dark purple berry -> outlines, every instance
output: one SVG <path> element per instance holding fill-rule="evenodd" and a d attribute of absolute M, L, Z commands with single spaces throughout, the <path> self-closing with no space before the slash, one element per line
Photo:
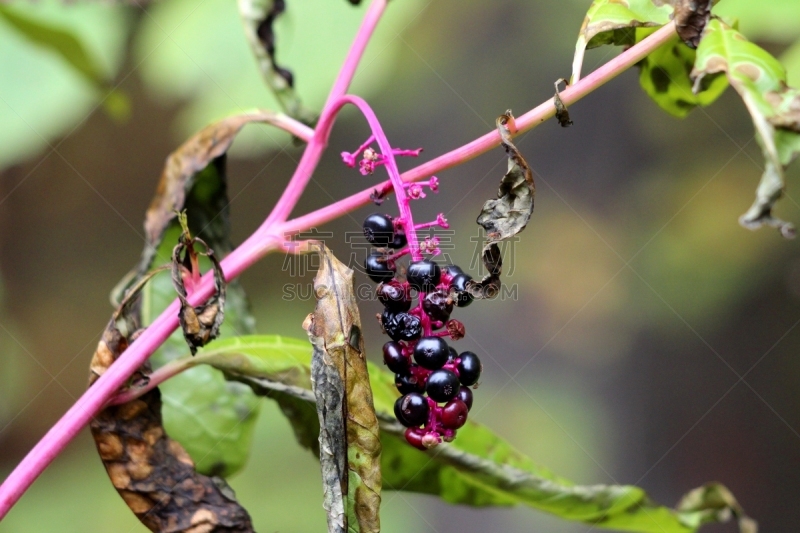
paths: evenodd
<path fill-rule="evenodd" d="M 468 410 L 471 409 L 473 402 L 473 395 L 472 390 L 467 387 L 462 386 L 457 394 L 457 398 L 466 404 Z"/>
<path fill-rule="evenodd" d="M 405 431 L 404 435 L 407 442 L 413 446 L 421 450 L 427 450 L 427 448 L 423 443 L 424 432 L 416 428 L 410 428 Z"/>
<path fill-rule="evenodd" d="M 395 386 L 401 394 L 407 394 L 417 392 L 422 392 L 423 388 L 414 376 L 409 374 L 396 374 L 395 379 Z"/>
<path fill-rule="evenodd" d="M 403 354 L 401 345 L 396 342 L 387 342 L 383 347 L 383 353 L 384 363 L 393 373 L 403 374 L 407 373 L 409 370 L 410 363 L 407 357 Z"/>
<path fill-rule="evenodd" d="M 428 316 L 433 320 L 442 322 L 446 322 L 449 318 L 453 308 L 453 302 L 444 291 L 436 291 L 428 294 L 423 301 L 423 309 Z"/>
<path fill-rule="evenodd" d="M 456 290 L 456 305 L 459 307 L 465 307 L 471 304 L 473 300 L 473 296 L 466 290 L 467 283 L 472 280 L 471 276 L 462 273 L 453 277 L 450 283 L 450 287 Z"/>
<path fill-rule="evenodd" d="M 407 427 L 419 427 L 427 422 L 429 411 L 428 400 L 419 393 L 413 392 L 398 398 L 394 405 L 394 412 L 397 419 L 401 424 Z"/>
<path fill-rule="evenodd" d="M 393 280 L 380 284 L 377 289 L 378 300 L 383 304 L 385 308 L 393 312 L 405 312 L 409 310 L 412 304 L 409 292 L 405 285 L 396 280 Z"/>
<path fill-rule="evenodd" d="M 455 397 L 458 393 L 460 387 L 458 375 L 446 369 L 441 369 L 431 373 L 427 380 L 426 391 L 429 397 L 438 403 L 442 403 L 447 402 Z"/>
<path fill-rule="evenodd" d="M 408 243 L 407 238 L 405 234 L 400 232 L 395 232 L 393 241 L 387 245 L 393 249 L 400 249 L 406 247 Z"/>
<path fill-rule="evenodd" d="M 396 267 L 388 262 L 380 251 L 373 251 L 368 256 L 365 262 L 365 272 L 374 282 L 378 283 L 387 281 L 393 278 L 396 271 Z"/>
<path fill-rule="evenodd" d="M 459 355 L 460 360 L 457 366 L 460 382 L 466 386 L 470 386 L 476 383 L 480 378 L 482 367 L 480 360 L 477 355 L 469 351 L 465 351 Z"/>
<path fill-rule="evenodd" d="M 440 280 L 441 276 L 441 272 L 439 267 L 435 262 L 428 260 L 421 260 L 410 263 L 407 274 L 407 280 L 411 286 L 421 292 L 428 292 L 433 291 Z"/>
<path fill-rule="evenodd" d="M 366 218 L 363 224 L 363 229 L 366 240 L 370 243 L 376 246 L 387 246 L 394 240 L 394 226 L 392 220 L 389 216 L 377 213 L 373 213 Z"/>
<path fill-rule="evenodd" d="M 466 423 L 469 409 L 465 403 L 456 398 L 447 403 L 442 410 L 441 417 L 442 424 L 447 428 L 452 429 L 459 429 Z"/>
<path fill-rule="evenodd" d="M 422 326 L 420 320 L 415 316 L 405 313 L 393 313 L 385 309 L 381 316 L 381 322 L 384 329 L 393 341 L 409 341 L 418 339 L 422 333 Z"/>
<path fill-rule="evenodd" d="M 456 265 L 448 264 L 443 267 L 444 272 L 448 275 L 451 279 L 457 275 L 465 273 L 460 267 Z"/>
<path fill-rule="evenodd" d="M 448 361 L 446 362 L 450 363 L 454 362 L 457 357 L 458 357 L 458 353 L 456 349 L 452 347 L 449 347 Z"/>
<path fill-rule="evenodd" d="M 446 342 L 440 337 L 426 337 L 419 340 L 414 348 L 413 355 L 415 362 L 424 368 L 431 370 L 437 370 L 443 367 L 447 360 L 449 353 L 449 348 Z"/>

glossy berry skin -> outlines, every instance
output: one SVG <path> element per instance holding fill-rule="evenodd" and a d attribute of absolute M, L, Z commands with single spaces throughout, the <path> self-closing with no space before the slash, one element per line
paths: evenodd
<path fill-rule="evenodd" d="M 441 276 L 441 272 L 440 268 L 435 262 L 428 260 L 421 260 L 410 263 L 407 274 L 407 280 L 412 287 L 421 292 L 429 292 L 435 290 L 436 285 L 440 282 Z"/>
<path fill-rule="evenodd" d="M 414 348 L 413 355 L 415 362 L 420 366 L 429 370 L 439 370 L 447 361 L 449 353 L 449 348 L 446 342 L 440 337 L 426 337 L 419 340 Z"/>
<path fill-rule="evenodd" d="M 438 403 L 444 403 L 449 401 L 457 395 L 460 388 L 459 379 L 455 373 L 442 368 L 431 373 L 427 380 L 426 391 L 429 397 Z"/>
<path fill-rule="evenodd" d="M 409 292 L 403 284 L 395 280 L 392 280 L 381 284 L 377 288 L 377 293 L 378 299 L 384 306 L 388 310 L 394 312 L 407 312 L 411 307 L 412 303 Z"/>
<path fill-rule="evenodd" d="M 429 409 L 427 399 L 419 393 L 413 392 L 398 398 L 394 405 L 394 412 L 396 417 L 400 423 L 407 427 L 418 427 L 426 423 L 428 419 Z"/>
<path fill-rule="evenodd" d="M 378 283 L 390 280 L 393 278 L 396 271 L 396 266 L 392 265 L 387 261 L 385 261 L 385 256 L 380 252 L 374 251 L 370 253 L 365 261 L 365 271 L 369 278 Z"/>
<path fill-rule="evenodd" d="M 363 229 L 366 240 L 371 244 L 378 246 L 388 246 L 394 239 L 394 226 L 392 220 L 389 216 L 378 213 L 373 213 L 366 218 L 363 224 Z"/>
<path fill-rule="evenodd" d="M 443 267 L 443 270 L 451 279 L 457 275 L 464 274 L 463 270 L 457 265 L 448 264 Z"/>
<path fill-rule="evenodd" d="M 473 300 L 473 296 L 466 290 L 467 283 L 472 280 L 471 276 L 461 273 L 452 278 L 450 283 L 450 287 L 456 290 L 457 297 L 456 300 L 456 305 L 459 307 L 465 307 L 471 304 Z"/>
<path fill-rule="evenodd" d="M 422 444 L 424 433 L 416 428 L 410 428 L 405 431 L 404 435 L 407 442 L 416 448 L 424 451 L 428 448 Z"/>
<path fill-rule="evenodd" d="M 447 403 L 442 410 L 441 419 L 443 426 L 450 429 L 459 429 L 466 423 L 469 409 L 465 403 L 457 398 L 455 398 Z"/>
<path fill-rule="evenodd" d="M 395 232 L 394 237 L 392 242 L 387 245 L 393 249 L 400 249 L 405 247 L 408 243 L 407 238 L 405 234 L 400 232 Z"/>
<path fill-rule="evenodd" d="M 404 313 L 395 313 L 385 310 L 381 316 L 381 322 L 386 333 L 395 341 L 410 341 L 418 339 L 422 333 L 422 326 L 420 320 L 415 316 Z"/>
<path fill-rule="evenodd" d="M 416 378 L 409 374 L 396 374 L 395 379 L 395 386 L 401 394 L 418 393 L 423 391 L 423 388 Z"/>
<path fill-rule="evenodd" d="M 457 366 L 460 382 L 466 386 L 470 386 L 476 383 L 480 377 L 482 369 L 482 365 L 477 355 L 469 351 L 465 351 L 458 356 L 460 360 Z"/>
<path fill-rule="evenodd" d="M 456 349 L 450 346 L 449 351 L 447 363 L 450 363 L 455 364 L 455 361 L 458 357 L 458 353 Z"/>
<path fill-rule="evenodd" d="M 430 318 L 436 321 L 446 322 L 449 318 L 453 308 L 453 302 L 444 291 L 437 291 L 427 294 L 422 304 L 425 312 Z"/>
<path fill-rule="evenodd" d="M 457 399 L 458 399 L 465 403 L 469 411 L 471 409 L 473 402 L 473 394 L 471 390 L 467 387 L 462 386 L 459 391 L 457 395 Z"/>
<path fill-rule="evenodd" d="M 402 346 L 396 342 L 387 342 L 383 347 L 383 352 L 384 364 L 393 372 L 397 374 L 406 374 L 409 370 L 409 361 L 407 357 L 402 354 Z"/>

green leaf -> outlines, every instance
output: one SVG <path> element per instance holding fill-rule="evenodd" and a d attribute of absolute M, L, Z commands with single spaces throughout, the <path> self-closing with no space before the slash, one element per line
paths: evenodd
<path fill-rule="evenodd" d="M 696 51 L 680 41 L 673 41 L 662 46 L 640 61 L 640 84 L 647 94 L 664 110 L 677 117 L 684 117 L 697 106 L 708 106 L 718 99 L 728 86 L 727 80 L 723 77 L 711 77 L 699 89 L 696 94 L 693 90 L 694 83 L 690 76 L 696 57 Z M 637 42 L 655 30 L 649 29 L 636 29 L 636 38 Z"/>
<path fill-rule="evenodd" d="M 507 506 L 522 504 L 571 520 L 611 529 L 652 533 L 691 533 L 704 523 L 725 521 L 733 517 L 739 519 L 743 533 L 752 532 L 744 527 L 752 524 L 727 490 L 715 484 L 690 492 L 678 510 L 656 505 L 639 487 L 608 485 L 583 486 L 575 485 L 536 464 L 486 427 L 470 421 L 459 432 L 458 437 L 452 444 L 441 444 L 431 451 L 423 452 L 409 446 L 402 436 L 404 428 L 393 420 L 393 404 L 399 395 L 395 389 L 393 375 L 373 365 L 368 366 L 375 409 L 381 424 L 383 488 L 437 495 L 448 502 L 476 506 Z M 173 365 L 212 364 L 233 378 L 252 385 L 260 393 L 275 391 L 293 396 L 306 404 L 307 413 L 315 414 L 310 378 L 311 351 L 306 342 L 273 336 L 249 336 L 219 341 L 201 351 L 197 357 L 183 359 Z M 310 434 L 319 431 L 318 425 L 307 430 Z M 317 416 L 305 417 L 311 424 Z"/>
<path fill-rule="evenodd" d="M 756 229 L 764 225 L 778 228 L 785 237 L 794 237 L 795 226 L 774 216 L 772 210 L 784 191 L 784 170 L 800 152 L 800 91 L 786 85 L 786 73 L 780 62 L 763 49 L 748 41 L 742 34 L 718 20 L 713 20 L 708 25 L 703 39 L 697 52 L 697 59 L 692 75 L 698 85 L 711 76 L 725 74 L 730 83 L 742 98 L 753 120 L 757 139 L 765 157 L 765 169 L 756 193 L 756 200 L 749 210 L 740 218 L 740 224 L 749 229 Z"/>

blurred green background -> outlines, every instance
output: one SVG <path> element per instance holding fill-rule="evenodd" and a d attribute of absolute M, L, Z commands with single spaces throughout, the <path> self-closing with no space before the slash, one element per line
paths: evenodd
<path fill-rule="evenodd" d="M 800 340 L 800 258 L 797 241 L 787 243 L 774 231 L 747 232 L 736 221 L 751 203 L 763 164 L 748 115 L 732 90 L 711 108 L 695 110 L 683 121 L 667 116 L 639 88 L 635 68 L 569 108 L 576 125 L 566 130 L 551 121 L 516 140 L 537 176 L 537 207 L 529 227 L 513 247 L 507 280 L 519 297 L 478 303 L 457 313 L 469 334 L 458 346 L 479 353 L 486 369 L 472 414 L 538 462 L 579 483 L 641 484 L 658 502 L 673 505 L 684 492 L 712 479 L 726 484 L 766 531 L 791 531 L 800 519 L 800 410 L 798 349 Z M 229 0 L 165 0 L 140 7 L 81 2 L 67 6 L 51 1 L 3 4 L 8 11 L 68 30 L 82 42 L 94 68 L 79 73 L 51 50 L 34 44 L 0 17 L 0 431 L 0 479 L 10 470 L 85 389 L 89 360 L 109 315 L 108 291 L 136 263 L 143 241 L 142 220 L 167 154 L 199 127 L 232 112 L 276 105 L 261 81 L 240 29 L 235 3 Z M 589 0 L 490 1 L 458 0 L 395 0 L 390 5 L 351 89 L 369 99 L 395 146 L 424 149 L 422 162 L 491 130 L 496 116 L 510 107 L 518 116 L 552 95 L 552 81 L 569 75 L 574 42 Z M 41 477 L 0 525 L 1 533 L 144 531 L 112 488 L 85 430 Z M 264 403 L 248 468 L 230 480 L 260 531 L 303 532 L 325 530 L 317 461 L 295 443 L 291 430 L 272 403 Z M 278 25 L 278 59 L 294 71 L 297 88 L 309 106 L 319 109 L 364 11 L 343 1 L 293 0 Z M 264 219 L 289 177 L 301 153 L 284 134 L 252 125 L 235 144 L 229 168 L 234 240 L 239 243 Z M 564 523 L 526 508 L 477 510 L 447 505 L 427 496 L 387 492 L 382 509 L 385 532 L 587 531 L 589 526 Z M 444 210 L 456 232 L 451 257 L 466 268 L 475 256 L 476 216 L 484 200 L 495 194 L 506 156 L 499 150 L 441 174 L 442 191 L 414 205 L 421 221 Z M 723 0 L 718 13 L 741 18 L 740 30 L 786 62 L 793 85 L 800 84 L 800 2 Z M 281 271 L 284 257 L 273 254 L 242 276 L 261 332 L 303 337 L 302 322 L 313 302 L 282 299 L 285 284 L 299 282 Z M 337 153 L 357 147 L 368 134 L 363 120 L 350 108 L 339 117 L 328 152 L 296 212 L 306 212 L 375 183 L 340 165 Z M 799 167 L 793 166 L 777 215 L 800 224 Z M 344 235 L 376 208 L 370 206 L 319 229 L 333 232 L 332 249 L 347 250 Z M 370 357 L 377 362 L 383 339 L 372 317 L 379 305 L 368 301 L 361 306 Z M 610 59 L 618 50 L 604 47 L 587 53 L 584 73 Z M 714 526 L 707 531 L 734 531 L 733 526 Z"/>

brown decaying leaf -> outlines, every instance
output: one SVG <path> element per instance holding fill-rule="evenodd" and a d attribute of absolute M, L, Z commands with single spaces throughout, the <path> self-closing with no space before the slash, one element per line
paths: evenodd
<path fill-rule="evenodd" d="M 181 303 L 179 314 L 179 319 L 183 334 L 192 354 L 196 354 L 197 348 L 202 347 L 218 336 L 223 321 L 226 295 L 226 284 L 222 268 L 213 251 L 205 242 L 198 238 L 193 238 L 189 233 L 185 214 L 181 214 L 180 218 L 184 231 L 180 238 L 180 243 L 173 248 L 172 265 L 172 281 Z M 215 293 L 204 304 L 194 307 L 188 302 L 184 276 L 191 278 L 200 275 L 197 258 L 199 254 L 195 250 L 193 244 L 197 242 L 201 244 L 207 249 L 203 254 L 211 260 L 214 269 Z M 181 252 L 185 254 L 181 260 Z"/>
<path fill-rule="evenodd" d="M 513 113 L 509 110 L 496 121 L 502 144 L 508 155 L 508 169 L 501 181 L 496 199 L 487 199 L 476 222 L 485 229 L 487 240 L 483 249 L 483 259 L 487 274 L 480 282 L 470 281 L 466 288 L 475 299 L 494 298 L 501 288 L 500 275 L 502 271 L 502 255 L 498 243 L 515 235 L 525 228 L 532 214 L 534 207 L 535 186 L 531 169 L 511 140 L 511 129 L 515 129 Z"/>
<path fill-rule="evenodd" d="M 675 10 L 674 17 L 677 33 L 687 46 L 696 49 L 700 42 L 703 32 L 711 17 L 712 0 L 675 0 L 674 3 Z"/>
<path fill-rule="evenodd" d="M 554 103 L 556 110 L 556 118 L 562 127 L 568 127 L 574 124 L 571 119 L 567 108 L 560 97 L 559 90 L 559 85 L 563 82 L 566 86 L 570 84 L 567 79 L 561 78 L 555 82 L 555 88 Z"/>
<path fill-rule="evenodd" d="M 136 400 L 104 409 L 91 420 L 90 428 L 100 456 L 112 483 L 127 505 L 142 523 L 152 531 L 162 533 L 246 533 L 254 531 L 247 511 L 237 503 L 224 481 L 198 474 L 190 457 L 179 443 L 170 439 L 162 426 L 160 391 L 156 388 Z M 131 310 L 140 290 L 153 274 L 144 277 L 132 288 L 110 320 L 91 362 L 89 384 L 94 383 L 125 350 L 137 335 L 139 319 Z M 149 363 L 145 363 L 134 378 L 146 380 L 150 371 Z"/>
<path fill-rule="evenodd" d="M 320 426 L 319 444 L 324 486 L 324 506 L 327 513 L 329 532 L 375 533 L 380 531 L 379 513 L 381 484 L 380 461 L 381 446 L 366 362 L 359 314 L 355 297 L 352 271 L 336 259 L 322 243 L 308 243 L 309 247 L 318 251 L 321 257 L 321 264 L 314 281 L 314 287 L 317 303 L 314 313 L 310 314 L 304 323 L 313 347 L 311 375 Z"/>
<path fill-rule="evenodd" d="M 194 184 L 195 177 L 213 161 L 224 156 L 238 133 L 244 125 L 254 122 L 269 123 L 276 121 L 276 114 L 268 111 L 258 111 L 225 118 L 204 128 L 185 142 L 167 158 L 155 195 L 147 211 L 144 225 L 145 229 L 146 244 L 135 272 L 141 275 L 149 269 L 166 230 L 176 217 L 176 213 L 186 208 L 187 196 Z M 224 256 L 229 250 L 216 250 Z M 227 198 L 220 195 L 220 201 L 227 202 Z M 222 216 L 222 222 L 227 224 L 226 216 Z M 217 212 L 225 210 L 218 208 Z"/>

